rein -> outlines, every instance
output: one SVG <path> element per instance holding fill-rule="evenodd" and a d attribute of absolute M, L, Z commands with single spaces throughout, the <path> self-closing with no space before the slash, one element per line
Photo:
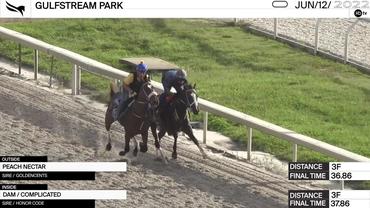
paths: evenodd
<path fill-rule="evenodd" d="M 181 98 L 177 99 L 176 101 L 179 103 L 184 105 L 185 109 L 185 113 L 183 118 L 185 121 L 186 117 L 186 111 L 189 115 L 190 117 L 190 113 L 188 109 L 189 108 L 190 108 L 194 105 L 196 104 L 196 99 L 194 99 L 192 103 L 189 103 L 188 92 L 195 93 L 196 93 L 194 89 L 189 89 L 185 91 L 185 96 L 187 103 L 185 103 L 185 101 Z M 178 112 L 175 106 L 175 110 L 178 115 Z"/>
<path fill-rule="evenodd" d="M 138 104 L 144 105 L 148 103 L 148 101 L 149 103 L 152 96 L 156 96 L 157 94 L 154 90 L 150 93 L 148 94 L 145 90 L 144 88 L 143 90 L 142 90 L 145 96 L 145 101 L 141 100 L 140 101 L 141 97 L 139 97 L 134 101 Z M 134 116 L 140 119 L 144 119 L 146 117 L 141 116 L 138 114 L 133 110 L 132 111 Z M 142 123 L 141 127 L 143 125 Z"/>
<path fill-rule="evenodd" d="M 180 98 L 180 99 L 177 100 L 177 103 L 183 104 L 184 108 L 185 106 L 185 111 L 183 119 L 184 121 L 186 118 L 186 114 L 187 116 L 186 112 L 190 112 L 188 110 L 188 105 L 183 101 L 184 100 Z M 177 108 L 175 107 L 176 114 L 179 115 Z"/>

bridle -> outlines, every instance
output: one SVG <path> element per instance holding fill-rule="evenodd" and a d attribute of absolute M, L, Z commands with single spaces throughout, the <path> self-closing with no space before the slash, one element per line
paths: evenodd
<path fill-rule="evenodd" d="M 190 95 L 194 93 L 197 97 L 196 91 L 193 89 L 189 89 L 185 90 L 185 92 L 186 104 L 183 99 L 178 99 L 180 100 L 180 104 L 181 102 L 186 108 L 190 108 L 194 105 L 196 104 L 196 99 L 197 98 L 193 99 L 192 103 L 189 102 L 189 99 L 188 94 L 190 94 Z"/>
<path fill-rule="evenodd" d="M 150 101 L 153 96 L 157 97 L 157 95 L 158 95 L 156 91 L 152 90 L 149 94 L 146 92 L 145 88 L 143 90 L 144 96 L 145 94 L 145 98 L 144 102 L 142 99 L 141 101 L 139 96 L 136 101 L 140 104 L 145 104 L 149 102 L 150 104 Z M 151 89 L 153 89 L 151 85 L 148 83 L 146 84 L 145 85 L 146 85 Z M 146 87 L 144 85 L 142 87 Z"/>
<path fill-rule="evenodd" d="M 150 102 L 152 97 L 154 96 L 157 100 L 157 92 L 153 90 L 153 89 L 149 83 L 147 83 L 141 87 L 143 88 L 142 91 L 143 91 L 145 100 L 142 100 L 142 98 L 138 96 L 138 97 L 135 102 L 139 104 L 146 105 L 148 102 L 149 104 L 149 108 L 153 108 L 153 104 Z M 138 118 L 141 119 L 145 118 L 144 117 L 139 115 L 135 112 L 133 110 L 133 115 Z M 146 92 L 146 88 L 143 87 L 147 87 L 152 90 L 149 94 Z"/>
<path fill-rule="evenodd" d="M 184 91 L 186 100 L 186 104 L 182 98 L 180 98 L 178 99 L 178 103 L 182 104 L 187 109 L 191 109 L 193 105 L 196 105 L 197 100 L 196 102 L 197 95 L 195 89 L 188 89 Z M 192 94 L 194 93 L 196 97 L 193 100 L 191 104 L 189 101 L 189 99 L 188 94 Z M 186 118 L 186 114 L 185 112 L 183 120 L 184 119 Z M 176 113 L 178 113 L 176 107 L 175 109 Z M 187 111 L 189 114 L 190 116 L 190 113 L 191 112 Z"/>

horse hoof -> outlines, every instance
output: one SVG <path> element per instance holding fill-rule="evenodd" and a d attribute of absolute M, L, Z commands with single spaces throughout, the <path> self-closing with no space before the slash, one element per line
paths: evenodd
<path fill-rule="evenodd" d="M 145 153 L 149 150 L 148 149 L 147 145 L 143 144 L 145 143 L 140 143 L 140 152 Z"/>
<path fill-rule="evenodd" d="M 112 148 L 111 142 L 110 144 L 109 142 L 106 146 L 106 151 L 110 151 Z"/>
<path fill-rule="evenodd" d="M 149 150 L 147 149 L 140 149 L 140 152 L 145 153 Z"/>
<path fill-rule="evenodd" d="M 137 150 L 133 152 L 133 156 L 136 157 L 137 157 L 138 151 Z"/>
<path fill-rule="evenodd" d="M 176 153 L 172 153 L 172 159 L 176 160 L 177 158 L 177 154 Z"/>
<path fill-rule="evenodd" d="M 143 146 L 145 147 L 140 147 L 140 152 L 145 153 L 149 150 L 148 149 L 147 146 Z"/>
<path fill-rule="evenodd" d="M 125 156 L 126 153 L 128 153 L 124 151 L 120 151 L 119 154 L 119 156 Z"/>

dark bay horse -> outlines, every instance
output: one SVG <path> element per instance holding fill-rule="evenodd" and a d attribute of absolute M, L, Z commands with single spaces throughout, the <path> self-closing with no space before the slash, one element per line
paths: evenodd
<path fill-rule="evenodd" d="M 155 109 L 159 106 L 158 94 L 154 90 L 152 85 L 147 81 L 141 88 L 139 93 L 133 103 L 129 108 L 125 115 L 118 118 L 118 122 L 124 127 L 125 131 L 125 149 L 118 154 L 122 156 L 129 152 L 130 148 L 129 143 L 131 138 L 140 133 L 142 137 L 142 142 L 140 142 L 140 151 L 145 153 L 148 149 L 147 147 L 148 133 L 149 127 L 151 127 L 152 133 L 155 138 L 157 138 L 156 126 L 153 117 Z M 119 92 L 118 88 L 115 84 L 111 83 L 110 100 L 106 113 L 105 118 L 105 126 L 108 133 L 108 143 L 106 147 L 106 151 L 110 151 L 111 147 L 110 129 L 111 125 L 114 121 L 113 117 L 112 112 L 114 105 L 114 101 L 121 96 L 122 96 L 122 92 Z M 133 154 L 136 158 L 138 151 L 138 144 L 135 138 L 134 140 L 135 144 L 135 148 Z"/>
<path fill-rule="evenodd" d="M 174 99 L 170 105 L 168 109 L 160 109 L 160 129 L 158 134 L 159 140 L 155 140 L 157 149 L 159 149 L 160 143 L 161 138 L 165 135 L 166 132 L 174 137 L 174 141 L 172 157 L 173 159 L 177 159 L 177 143 L 178 133 L 181 131 L 188 135 L 192 141 L 196 144 L 202 154 L 203 158 L 207 158 L 207 156 L 203 149 L 194 135 L 193 132 L 188 115 L 188 108 L 195 114 L 199 114 L 198 100 L 197 102 L 198 97 L 195 90 L 195 85 L 193 86 L 186 84 L 185 83 L 183 91 L 178 92 L 174 95 Z"/>

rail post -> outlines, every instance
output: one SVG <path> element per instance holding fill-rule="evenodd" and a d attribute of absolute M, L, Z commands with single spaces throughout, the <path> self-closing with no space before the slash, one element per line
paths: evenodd
<path fill-rule="evenodd" d="M 292 160 L 293 162 L 297 162 L 297 157 L 298 149 L 298 145 L 297 144 L 293 144 L 292 148 L 293 148 Z"/>
<path fill-rule="evenodd" d="M 248 136 L 247 143 L 247 149 L 248 153 L 247 158 L 249 162 L 251 160 L 252 144 L 253 129 L 249 127 L 247 127 L 247 132 Z"/>
<path fill-rule="evenodd" d="M 205 112 L 203 116 L 203 143 L 206 144 L 207 133 L 208 125 L 208 112 Z"/>
<path fill-rule="evenodd" d="M 34 52 L 34 79 L 37 80 L 38 78 L 38 67 L 39 63 L 38 54 L 38 50 L 35 49 Z"/>
<path fill-rule="evenodd" d="M 71 87 L 72 89 L 72 95 L 76 95 L 77 91 L 77 76 L 78 66 L 75 64 L 73 64 L 72 71 Z"/>
<path fill-rule="evenodd" d="M 79 95 L 81 94 L 81 67 L 79 66 L 77 67 L 76 76 L 76 94 Z"/>
<path fill-rule="evenodd" d="M 21 50 L 21 44 L 18 44 L 18 73 L 20 76 L 21 72 L 21 53 L 22 55 Z"/>
<path fill-rule="evenodd" d="M 278 36 L 278 19 L 276 18 L 274 18 L 274 38 L 275 40 Z"/>

